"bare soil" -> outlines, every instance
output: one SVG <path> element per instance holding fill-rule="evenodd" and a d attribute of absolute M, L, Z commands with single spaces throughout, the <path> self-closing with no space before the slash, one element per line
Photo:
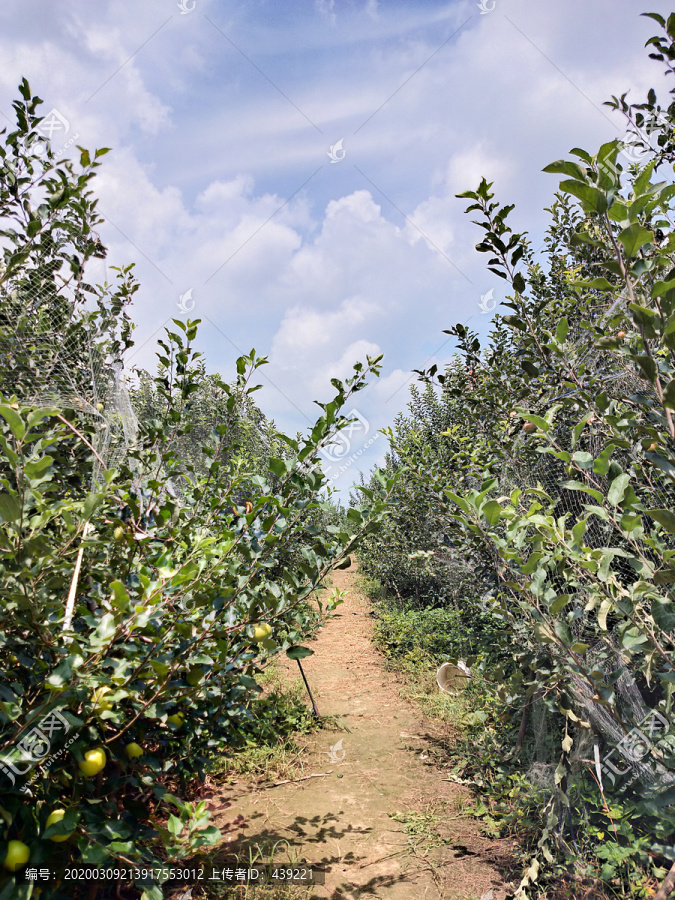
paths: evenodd
<path fill-rule="evenodd" d="M 467 813 L 473 803 L 469 788 L 444 780 L 444 773 L 436 763 L 439 747 L 447 748 L 452 724 L 429 721 L 399 694 L 401 685 L 385 667 L 383 658 L 373 645 L 371 604 L 355 587 L 356 566 L 334 573 L 333 586 L 348 593 L 337 617 L 328 623 L 312 646 L 316 653 L 302 664 L 322 716 L 339 716 L 345 730 L 322 730 L 306 738 L 303 773 L 317 776 L 274 787 L 243 779 L 211 799 L 215 822 L 227 835 L 218 853 L 218 864 L 248 859 L 249 850 L 276 848 L 273 862 L 302 861 L 326 871 L 325 884 L 308 889 L 307 897 L 335 900 L 378 898 L 388 900 L 502 900 L 506 896 L 508 871 L 512 871 L 511 844 L 481 835 L 478 821 Z M 288 678 L 301 679 L 297 664 L 285 658 Z"/>

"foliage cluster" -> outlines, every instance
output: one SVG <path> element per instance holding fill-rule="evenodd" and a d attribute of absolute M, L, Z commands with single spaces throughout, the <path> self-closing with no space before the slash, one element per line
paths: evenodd
<path fill-rule="evenodd" d="M 57 159 L 39 131 L 38 99 L 24 80 L 15 107 L 17 126 L 0 147 L 0 218 L 5 262 L 0 273 L 0 345 L 4 357 L 0 401 L 0 720 L 2 803 L 0 817 L 0 899 L 29 898 L 36 886 L 22 878 L 23 865 L 61 872 L 66 864 L 129 869 L 182 860 L 219 839 L 202 804 L 183 799 L 212 766 L 214 758 L 249 739 L 257 675 L 277 653 L 311 653 L 299 644 L 323 621 L 330 608 L 315 598 L 326 576 L 378 522 L 393 486 L 383 483 L 345 516 L 335 516 L 315 455 L 347 422 L 341 408 L 379 367 L 379 358 L 356 364 L 346 384 L 333 379 L 335 393 L 306 437 L 290 438 L 266 422 L 253 403 L 251 379 L 265 360 L 252 353 L 239 359 L 233 382 L 206 375 L 200 353 L 193 349 L 199 322 L 175 320 L 158 345 L 158 374 L 141 378 L 137 387 L 138 432 L 111 468 L 97 450 L 102 415 L 113 419 L 120 411 L 106 409 L 116 391 L 92 398 L 92 372 L 112 374 L 132 341 L 127 307 L 137 288 L 130 269 L 120 271 L 115 285 L 93 286 L 86 281 L 86 261 L 105 252 L 94 230 L 100 220 L 89 184 L 104 150 L 91 154 L 80 148 L 79 164 Z M 56 389 L 53 403 L 43 398 L 59 374 L 51 365 L 61 346 L 68 346 L 70 400 Z M 145 898 L 162 898 L 162 885 L 148 876 L 135 882 Z M 42 885 L 42 897 L 74 896 L 76 886 Z M 65 812 L 60 821 L 46 824 L 54 810 Z M 17 847 L 22 858 L 15 871 L 11 863 Z"/>
<path fill-rule="evenodd" d="M 479 645 L 472 661 L 492 683 L 508 728 L 497 728 L 497 742 L 486 739 L 485 765 L 497 751 L 498 769 L 507 758 L 508 772 L 490 782 L 492 790 L 537 792 L 538 833 L 517 897 L 537 897 L 547 871 L 582 880 L 596 877 L 644 896 L 675 861 L 675 728 L 672 723 L 675 676 L 675 514 L 675 233 L 672 226 L 675 185 L 659 176 L 673 165 L 675 88 L 663 107 L 652 89 L 642 104 L 627 104 L 625 95 L 608 103 L 625 114 L 632 134 L 629 141 L 610 140 L 594 155 L 578 148 L 544 170 L 561 178 L 540 263 L 525 235 L 513 231 L 508 220 L 514 206 L 500 206 L 488 182 L 462 194 L 484 235 L 476 249 L 489 254 L 488 268 L 508 285 L 507 314 L 496 316 L 487 343 L 461 324 L 450 329 L 460 354 L 442 374 L 434 367 L 419 376 L 436 390 L 413 395 L 413 414 L 396 423 L 387 471 L 403 473 L 395 493 L 399 512 L 390 526 L 398 541 L 396 557 L 383 559 L 383 534 L 369 541 L 360 556 L 364 570 L 399 592 L 412 561 L 423 559 L 439 599 L 451 595 L 480 614 L 487 608 L 500 622 L 511 647 L 499 665 L 488 663 Z M 650 15 L 663 31 L 648 43 L 670 77 L 675 56 L 675 16 Z M 534 709 L 546 716 L 544 759 L 538 758 L 542 735 L 531 720 Z M 407 528 L 417 510 L 418 527 Z"/>

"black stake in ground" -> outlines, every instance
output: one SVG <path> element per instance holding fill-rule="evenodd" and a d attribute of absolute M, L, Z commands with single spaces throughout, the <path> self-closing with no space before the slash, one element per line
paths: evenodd
<path fill-rule="evenodd" d="M 307 680 L 303 669 L 301 663 L 299 659 L 296 659 L 297 663 L 299 667 L 300 671 L 311 702 L 315 716 L 320 719 L 321 717 L 317 706 L 314 700 Z"/>

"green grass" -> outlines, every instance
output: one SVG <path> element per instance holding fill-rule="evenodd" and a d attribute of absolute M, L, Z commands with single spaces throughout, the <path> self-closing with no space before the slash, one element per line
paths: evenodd
<path fill-rule="evenodd" d="M 264 691 L 249 702 L 250 718 L 243 728 L 245 742 L 239 747 L 231 749 L 225 754 L 219 753 L 215 761 L 214 775 L 217 779 L 246 775 L 274 780 L 297 777 L 302 774 L 304 746 L 297 739 L 327 724 L 317 720 L 307 700 L 303 686 L 297 683 L 283 684 L 278 670 L 270 668 L 257 677 L 258 682 Z"/>
<path fill-rule="evenodd" d="M 474 714 L 470 697 L 467 692 L 452 694 L 441 692 L 436 681 L 436 673 L 439 663 L 421 651 L 410 651 L 402 656 L 388 659 L 386 666 L 403 677 L 403 683 L 401 689 L 402 696 L 420 706 L 425 715 L 431 718 L 447 722 L 460 729 L 464 726 L 472 723 Z"/>
<path fill-rule="evenodd" d="M 396 606 L 376 579 L 358 576 L 357 588 L 373 601 L 377 618 L 373 636 L 374 643 L 386 658 L 386 667 L 402 677 L 401 695 L 420 706 L 428 717 L 450 723 L 460 729 L 475 723 L 476 713 L 473 708 L 472 688 L 457 694 L 443 693 L 436 683 L 436 673 L 439 666 L 450 658 L 462 656 L 462 648 L 458 635 L 458 618 L 455 610 L 432 609 L 428 610 L 402 610 Z"/>
<path fill-rule="evenodd" d="M 423 812 L 409 810 L 405 812 L 399 812 L 389 815 L 393 820 L 403 825 L 403 829 L 407 837 L 409 848 L 415 854 L 427 854 L 431 849 L 451 844 L 450 840 L 440 833 L 448 819 L 445 801 L 439 804 L 429 804 Z"/>

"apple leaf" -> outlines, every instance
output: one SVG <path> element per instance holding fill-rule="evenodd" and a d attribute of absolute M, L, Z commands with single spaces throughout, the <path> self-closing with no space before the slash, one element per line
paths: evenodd
<path fill-rule="evenodd" d="M 300 660 L 305 658 L 314 654 L 314 651 L 309 648 L 298 645 L 296 645 L 289 648 L 286 652 L 287 657 L 293 660 Z"/>

